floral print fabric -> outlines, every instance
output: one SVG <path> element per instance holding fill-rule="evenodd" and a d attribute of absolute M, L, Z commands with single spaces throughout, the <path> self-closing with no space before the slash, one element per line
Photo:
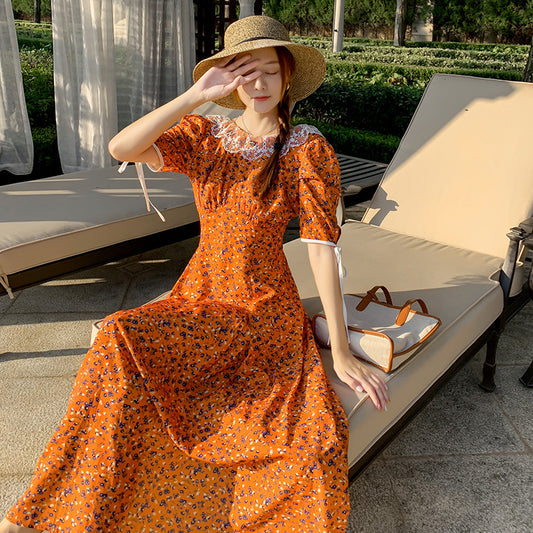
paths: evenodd
<path fill-rule="evenodd" d="M 167 299 L 108 316 L 79 371 L 66 415 L 39 461 L 32 484 L 7 517 L 15 523 L 52 532 L 261 532 L 268 533 L 345 531 L 349 508 L 347 493 L 347 420 L 325 374 L 309 321 L 303 309 L 282 249 L 284 230 L 289 220 L 299 214 L 302 237 L 336 243 L 339 232 L 334 213 L 339 196 L 340 174 L 334 151 L 318 131 L 307 126 L 296 126 L 288 137 L 289 149 L 280 157 L 280 169 L 265 198 L 256 197 L 253 184 L 275 138 L 251 138 L 227 118 L 189 115 L 157 141 L 164 169 L 189 174 L 201 222 L 201 237 L 197 250 Z"/>

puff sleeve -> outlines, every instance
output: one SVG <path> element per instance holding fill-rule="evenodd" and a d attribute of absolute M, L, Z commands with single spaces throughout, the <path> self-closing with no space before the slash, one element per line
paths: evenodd
<path fill-rule="evenodd" d="M 319 241 L 325 244 L 335 245 L 340 235 L 340 229 L 337 223 L 336 211 L 340 196 L 340 169 L 336 155 L 331 145 L 321 136 L 316 135 L 306 143 L 305 148 L 300 159 L 299 176 L 299 201 L 300 239 L 305 242 L 314 242 Z"/>
<path fill-rule="evenodd" d="M 171 171 L 186 174 L 192 179 L 196 170 L 201 167 L 203 162 L 204 152 L 201 148 L 203 142 L 207 137 L 211 129 L 212 123 L 206 118 L 199 115 L 185 115 L 177 125 L 166 131 L 155 141 L 154 146 L 160 158 L 160 167 L 151 169 L 157 171 Z"/>

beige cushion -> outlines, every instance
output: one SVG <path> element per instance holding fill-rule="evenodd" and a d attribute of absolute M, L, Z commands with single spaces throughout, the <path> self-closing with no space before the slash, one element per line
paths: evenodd
<path fill-rule="evenodd" d="M 147 184 L 152 201 L 164 214 L 167 222 L 162 222 L 153 211 L 148 214 L 134 166 L 129 166 L 123 174 L 118 174 L 117 167 L 84 171 L 38 180 L 4 186 L 0 187 L 0 273 L 10 274 L 125 241 L 184 225 L 198 220 L 191 185 L 186 176 L 173 173 L 146 173 Z"/>
<path fill-rule="evenodd" d="M 533 165 L 531 161 L 531 124 L 533 120 L 533 84 L 451 75 L 438 74 L 432 79 L 409 127 L 383 179 L 363 220 L 369 223 L 429 240 L 501 257 L 505 256 L 508 242 L 506 236 L 508 230 L 533 214 L 532 188 L 533 180 Z"/>
<path fill-rule="evenodd" d="M 389 230 L 354 221 L 348 221 L 343 227 L 340 243 L 343 251 L 343 261 L 349 273 L 344 281 L 345 293 L 364 293 L 375 285 L 385 285 L 390 291 L 394 303 L 400 304 L 412 297 L 422 298 L 427 304 L 430 312 L 442 320 L 442 325 L 433 337 L 417 351 L 410 359 L 391 374 L 380 373 L 388 383 L 391 400 L 387 412 L 377 412 L 369 401 L 365 402 L 366 394 L 354 392 L 337 378 L 333 369 L 329 350 L 321 350 L 326 371 L 349 417 L 350 430 L 349 459 L 352 466 L 386 431 L 453 363 L 498 317 L 503 307 L 502 294 L 498 283 L 493 279 L 501 264 L 500 258 L 426 241 L 418 238 L 394 233 Z M 285 251 L 306 311 L 311 317 L 322 309 L 307 256 L 305 243 L 293 241 L 285 245 Z"/>

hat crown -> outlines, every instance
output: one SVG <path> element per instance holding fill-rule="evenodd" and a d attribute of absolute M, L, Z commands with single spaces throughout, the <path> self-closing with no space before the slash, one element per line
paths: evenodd
<path fill-rule="evenodd" d="M 227 27 L 224 38 L 224 44 L 225 48 L 229 48 L 244 42 L 261 39 L 270 39 L 290 42 L 289 34 L 287 30 L 281 23 L 276 20 L 266 16 L 250 16 L 236 21 Z"/>

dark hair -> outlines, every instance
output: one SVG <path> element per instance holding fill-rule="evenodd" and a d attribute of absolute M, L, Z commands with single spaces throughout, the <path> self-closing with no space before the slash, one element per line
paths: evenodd
<path fill-rule="evenodd" d="M 280 120 L 280 130 L 278 135 L 275 140 L 273 153 L 266 161 L 257 178 L 257 182 L 256 190 L 261 198 L 269 189 L 273 177 L 277 175 L 279 168 L 279 156 L 285 142 L 290 132 L 291 122 L 291 117 L 290 112 L 291 104 L 289 94 L 290 82 L 295 69 L 295 62 L 291 53 L 284 47 L 275 47 L 278 58 L 282 80 L 282 96 L 278 106 L 278 113 Z"/>

